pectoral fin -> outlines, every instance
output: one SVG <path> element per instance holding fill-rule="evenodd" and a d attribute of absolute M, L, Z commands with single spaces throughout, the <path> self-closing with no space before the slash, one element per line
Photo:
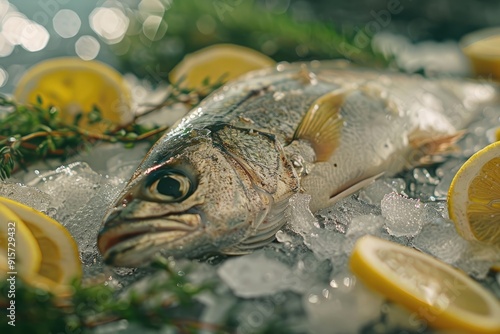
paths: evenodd
<path fill-rule="evenodd" d="M 343 122 L 340 111 L 345 99 L 345 92 L 340 92 L 336 91 L 324 95 L 317 99 L 309 109 L 301 121 L 294 134 L 293 139 L 303 139 L 309 141 L 312 147 L 315 152 L 317 161 L 327 161 L 332 154 L 339 145 L 341 137 L 341 131 L 343 126 Z"/>
<path fill-rule="evenodd" d="M 221 250 L 221 253 L 229 255 L 240 255 L 248 253 L 257 248 L 267 245 L 275 239 L 276 232 L 286 223 L 286 212 L 289 206 L 289 200 L 290 196 L 288 196 L 279 202 L 274 204 L 271 210 L 267 215 L 264 221 L 259 224 L 255 229 L 251 230 L 248 236 L 237 244 Z"/>
<path fill-rule="evenodd" d="M 330 198 L 330 199 L 329 203 L 333 205 L 333 204 L 342 199 L 353 194 L 362 188 L 370 184 L 382 176 L 386 172 L 382 172 L 382 173 L 367 177 L 358 181 L 345 189 L 337 193 L 333 194 Z"/>

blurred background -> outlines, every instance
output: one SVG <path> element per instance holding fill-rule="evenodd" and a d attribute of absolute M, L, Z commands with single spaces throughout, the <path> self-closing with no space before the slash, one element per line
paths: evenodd
<path fill-rule="evenodd" d="M 496 0 L 353 0 L 349 1 L 261 0 L 98 0 L 75 1 L 65 0 L 0 0 L 0 92 L 10 93 L 19 77 L 30 65 L 47 58 L 71 55 L 87 60 L 96 59 L 109 63 L 124 72 L 130 72 L 149 79 L 154 83 L 166 80 L 168 72 L 185 54 L 214 43 L 227 42 L 253 47 L 278 61 L 343 58 L 369 66 L 390 66 L 409 72 L 467 74 L 467 67 L 456 42 L 465 34 L 485 27 L 500 26 L 500 2 Z"/>

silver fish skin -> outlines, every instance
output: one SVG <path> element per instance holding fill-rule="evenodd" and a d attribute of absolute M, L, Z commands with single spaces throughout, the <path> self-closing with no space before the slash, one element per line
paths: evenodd
<path fill-rule="evenodd" d="M 325 207 L 354 192 L 383 174 L 389 175 L 411 166 L 427 162 L 447 151 L 460 136 L 460 131 L 488 105 L 498 105 L 498 88 L 491 84 L 449 79 L 430 80 L 415 76 L 355 68 L 342 62 L 313 62 L 305 64 L 280 64 L 275 68 L 254 72 L 217 90 L 184 117 L 152 147 L 105 218 L 98 239 L 98 247 L 106 262 L 111 265 L 133 267 L 145 265 L 159 252 L 168 256 L 193 258 L 212 253 L 242 254 L 272 242 L 276 232 L 285 224 L 289 198 L 299 192 L 311 195 L 310 207 L 313 212 Z"/>

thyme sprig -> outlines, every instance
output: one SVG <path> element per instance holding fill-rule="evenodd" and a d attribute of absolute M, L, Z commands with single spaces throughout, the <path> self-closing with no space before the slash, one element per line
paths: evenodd
<path fill-rule="evenodd" d="M 199 306 L 195 296 L 205 291 L 210 291 L 213 287 L 214 281 L 196 285 L 192 284 L 189 280 L 189 267 L 177 270 L 165 259 L 157 258 L 151 277 L 162 274 L 162 280 L 149 280 L 143 289 L 139 292 L 134 290 L 131 286 L 129 291 L 120 289 L 115 286 L 95 282 L 87 283 L 74 281 L 73 286 L 73 292 L 71 296 L 57 297 L 46 291 L 34 288 L 25 284 L 20 280 L 16 281 L 15 303 L 16 307 L 16 327 L 8 325 L 4 320 L 0 325 L 0 332 L 19 333 L 81 333 L 89 329 L 123 320 L 136 323 L 148 328 L 160 328 L 164 326 L 171 326 L 177 329 L 179 333 L 196 333 L 202 329 L 210 329 L 212 333 L 227 333 L 228 331 L 220 326 L 181 316 L 183 314 L 197 313 Z M 9 282 L 3 279 L 0 283 L 0 314 L 7 319 L 9 302 L 7 298 L 9 289 Z M 161 293 L 166 293 L 164 297 L 158 298 Z"/>
<path fill-rule="evenodd" d="M 206 90 L 201 91 L 191 90 L 172 85 L 168 87 L 166 97 L 163 102 L 134 117 L 130 123 L 120 126 L 111 123 L 103 118 L 101 112 L 96 107 L 88 113 L 79 114 L 70 122 L 64 121 L 60 110 L 55 107 L 44 107 L 41 99 L 34 105 L 19 103 L 8 97 L 0 94 L 0 148 L 0 181 L 8 178 L 16 171 L 22 168 L 24 169 L 33 162 L 52 157 L 64 159 L 99 142 L 122 143 L 127 147 L 133 147 L 137 142 L 146 141 L 153 144 L 168 127 L 159 125 L 148 125 L 140 124 L 140 118 L 159 109 L 181 102 L 189 108 L 194 107 L 207 95 L 222 85 L 221 81 L 210 85 L 207 80 Z M 99 124 L 103 130 L 89 130 L 83 127 L 83 123 L 92 124 Z"/>

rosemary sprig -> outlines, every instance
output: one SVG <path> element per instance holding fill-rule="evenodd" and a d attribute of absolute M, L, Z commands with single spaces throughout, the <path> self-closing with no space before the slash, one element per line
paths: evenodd
<path fill-rule="evenodd" d="M 89 147 L 98 142 L 122 143 L 127 147 L 133 147 L 135 143 L 143 141 L 154 143 L 168 127 L 157 125 L 148 126 L 138 123 L 140 118 L 161 108 L 178 103 L 184 104 L 189 108 L 193 107 L 209 93 L 222 85 L 221 81 L 213 84 L 207 84 L 203 92 L 181 88 L 175 85 L 168 86 L 165 100 L 160 104 L 135 117 L 133 121 L 123 126 L 119 127 L 103 119 L 99 110 L 95 108 L 89 113 L 77 115 L 72 122 L 64 121 L 58 108 L 52 107 L 43 107 L 43 101 L 39 100 L 35 105 L 22 104 L 0 94 L 0 122 L 0 181 L 8 178 L 16 171 L 36 161 L 51 157 L 65 158 Z M 104 126 L 104 131 L 87 130 L 80 125 L 84 123 L 97 124 Z"/>

